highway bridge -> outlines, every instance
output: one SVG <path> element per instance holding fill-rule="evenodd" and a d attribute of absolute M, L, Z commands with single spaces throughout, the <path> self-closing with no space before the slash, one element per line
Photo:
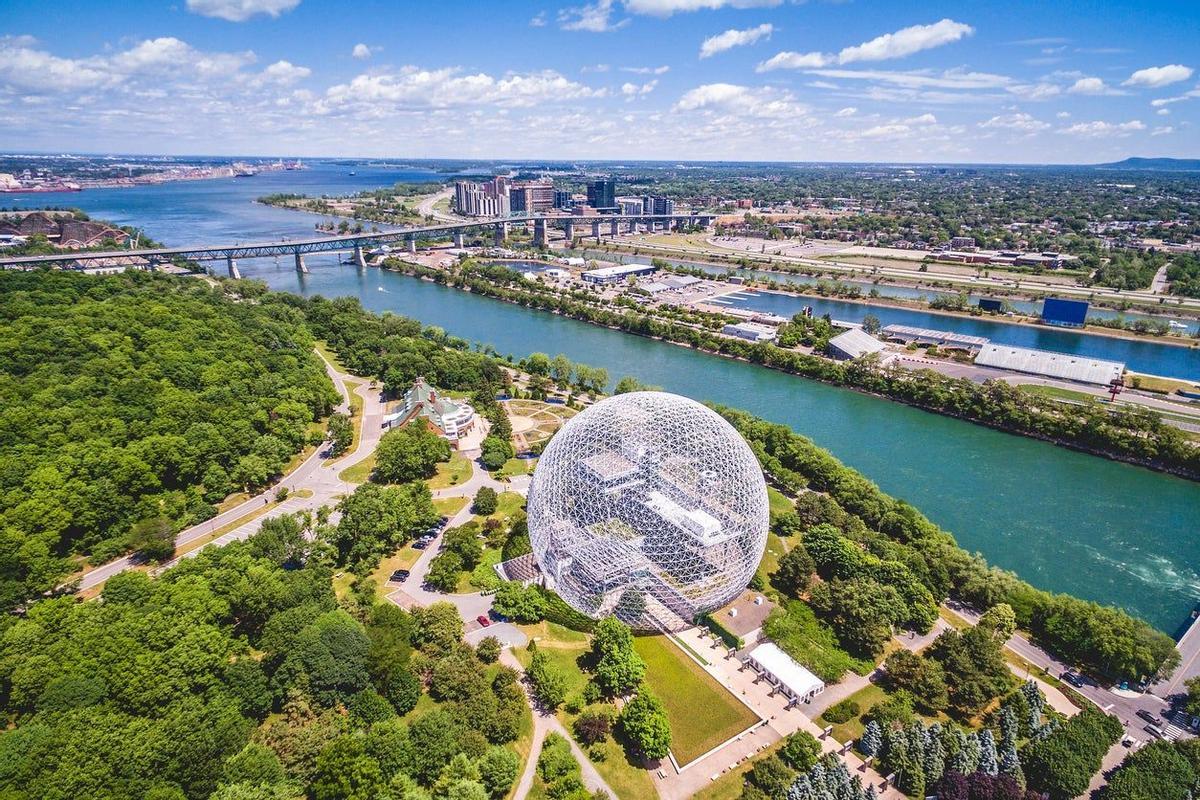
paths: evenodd
<path fill-rule="evenodd" d="M 226 260 L 230 277 L 240 277 L 237 266 L 238 259 L 286 256 L 293 256 L 298 271 L 307 272 L 303 256 L 312 253 L 353 251 L 355 263 L 365 265 L 364 248 L 403 243 L 409 252 L 415 252 L 418 239 L 441 238 L 450 234 L 456 247 L 463 247 L 467 231 L 492 228 L 494 242 L 498 247 L 507 239 L 509 227 L 514 225 L 533 226 L 534 245 L 548 245 L 550 228 L 561 228 L 565 239 L 572 240 L 583 231 L 598 239 L 605 235 L 615 236 L 624 231 L 677 229 L 681 226 L 709 226 L 716 217 L 711 214 L 671 214 L 667 215 L 564 215 L 560 216 L 530 215 L 471 220 L 378 232 L 256 243 L 131 250 L 66 252 L 44 255 L 0 258 L 0 267 L 7 269 L 28 269 L 46 266 L 76 266 L 113 259 L 141 259 L 149 269 L 178 260 L 197 262 Z"/>

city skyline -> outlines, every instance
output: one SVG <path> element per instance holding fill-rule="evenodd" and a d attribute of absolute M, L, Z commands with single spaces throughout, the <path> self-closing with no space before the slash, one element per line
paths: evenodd
<path fill-rule="evenodd" d="M 361 3 L 346 24 L 329 24 L 343 9 L 311 0 L 189 0 L 170 6 L 146 3 L 127 10 L 117 34 L 108 11 L 90 4 L 59 3 L 53 15 L 29 2 L 10 6 L 0 32 L 0 147 L 11 150 L 183 154 L 496 159 L 1100 163 L 1132 156 L 1195 157 L 1200 96 L 1194 47 L 1187 39 L 1197 14 L 1185 4 L 1096 3 L 1070 10 L 1030 4 L 961 6 L 935 2 L 915 9 L 870 2 L 798 4 L 768 0 L 611 0 L 401 9 Z"/>

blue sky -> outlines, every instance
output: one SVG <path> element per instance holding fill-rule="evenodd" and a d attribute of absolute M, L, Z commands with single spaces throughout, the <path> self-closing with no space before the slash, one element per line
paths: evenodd
<path fill-rule="evenodd" d="M 418 157 L 451 157 L 1091 163 L 1133 155 L 1200 157 L 1200 4 L 1193 2 L 789 2 L 785 0 L 594 0 L 590 2 L 323 2 L 319 0 L 187 0 L 121 3 L 0 0 L 0 149 L 19 150 Z"/>

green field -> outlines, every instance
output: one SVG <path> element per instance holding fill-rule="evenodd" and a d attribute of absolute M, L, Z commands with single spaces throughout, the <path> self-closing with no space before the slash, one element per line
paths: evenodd
<path fill-rule="evenodd" d="M 471 461 L 458 452 L 453 452 L 449 461 L 438 464 L 436 474 L 426 482 L 431 490 L 442 489 L 461 484 L 470 479 L 473 471 Z"/>
<path fill-rule="evenodd" d="M 686 764 L 759 721 L 759 717 L 722 686 L 665 636 L 640 636 L 635 641 L 635 648 L 647 664 L 645 682 L 665 705 L 672 733 L 672 751 L 679 765 Z"/>

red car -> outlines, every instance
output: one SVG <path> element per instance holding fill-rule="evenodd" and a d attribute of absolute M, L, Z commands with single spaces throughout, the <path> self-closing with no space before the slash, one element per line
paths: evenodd
<path fill-rule="evenodd" d="M 491 621 L 487 615 L 481 615 L 477 617 L 477 621 L 481 627 L 487 627 L 491 625 Z"/>

